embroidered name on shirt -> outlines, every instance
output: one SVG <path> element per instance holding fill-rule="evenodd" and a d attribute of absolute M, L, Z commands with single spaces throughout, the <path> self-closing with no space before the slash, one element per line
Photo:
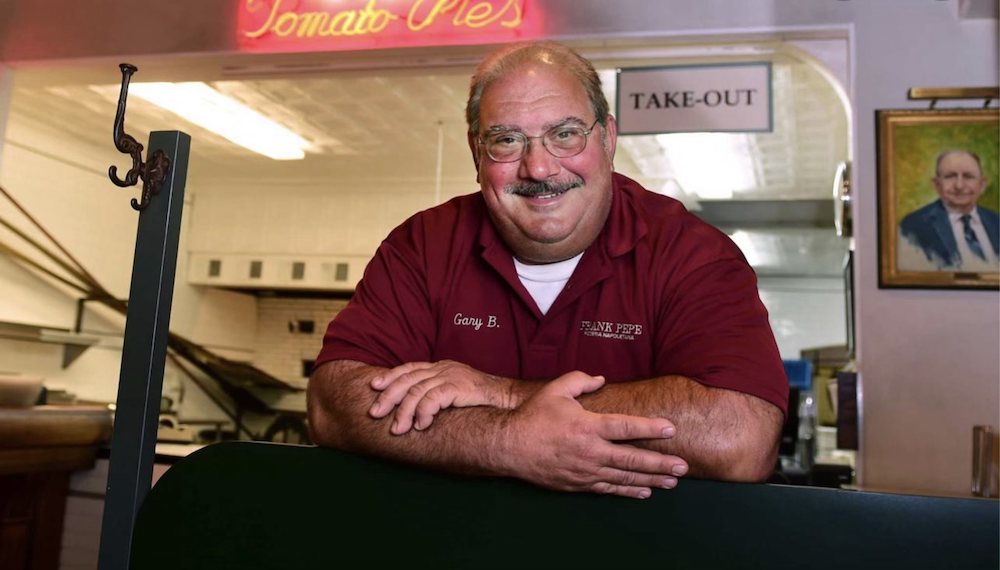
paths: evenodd
<path fill-rule="evenodd" d="M 481 329 L 485 323 L 486 328 L 499 328 L 499 324 L 496 315 L 488 315 L 485 321 L 482 317 L 466 316 L 459 312 L 455 314 L 453 321 L 454 325 L 470 327 L 477 331 Z"/>
<path fill-rule="evenodd" d="M 582 320 L 580 324 L 580 330 L 585 336 L 605 338 L 619 340 L 635 340 L 636 337 L 642 335 L 642 325 L 631 323 L 620 323 L 604 321 L 596 321 Z"/>

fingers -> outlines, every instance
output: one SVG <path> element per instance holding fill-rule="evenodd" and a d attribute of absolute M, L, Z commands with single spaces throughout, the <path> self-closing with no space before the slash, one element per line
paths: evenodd
<path fill-rule="evenodd" d="M 553 488 L 565 491 L 586 491 L 599 494 L 609 494 L 632 498 L 645 499 L 650 497 L 653 490 L 660 489 L 668 490 L 677 487 L 680 477 L 687 473 L 688 468 L 685 462 L 678 457 L 648 452 L 634 448 L 629 448 L 611 458 L 605 457 L 603 461 L 588 466 L 580 464 L 570 471 L 562 471 L 560 477 L 567 478 L 553 480 Z M 557 466 L 552 472 L 560 472 Z"/>
<path fill-rule="evenodd" d="M 639 416 L 633 416 L 621 414 L 600 414 L 596 428 L 597 434 L 610 441 L 620 441 L 642 439 L 661 439 L 673 437 L 676 432 L 674 425 L 668 420 L 661 418 L 650 418 Z"/>
<path fill-rule="evenodd" d="M 369 416 L 379 419 L 394 415 L 389 431 L 396 435 L 404 434 L 414 428 L 422 430 L 430 426 L 435 416 L 440 410 L 453 406 L 460 407 L 482 405 L 495 405 L 498 400 L 496 380 L 485 376 L 467 366 L 448 361 L 441 361 L 436 363 L 408 363 L 392 369 L 371 380 L 371 388 L 380 391 L 369 410 Z"/>
<path fill-rule="evenodd" d="M 409 362 L 385 371 L 370 380 L 370 386 L 374 389 L 381 390 L 388 386 L 401 376 L 417 370 L 427 369 L 435 365 L 433 363 L 425 362 Z"/>
<path fill-rule="evenodd" d="M 563 375 L 549 383 L 544 390 L 554 395 L 572 398 L 576 398 L 586 393 L 590 393 L 596 391 L 604 384 L 605 380 L 604 376 L 591 376 L 582 372 L 575 371 Z"/>
<path fill-rule="evenodd" d="M 397 435 L 405 433 L 414 427 L 419 430 L 426 429 L 431 423 L 435 414 L 442 409 L 454 404 L 456 397 L 456 391 L 453 386 L 437 378 L 433 378 L 414 384 L 409 388 L 396 408 L 394 419 L 390 431 Z"/>
<path fill-rule="evenodd" d="M 602 466 L 592 476 L 598 481 L 590 485 L 590 492 L 609 494 L 641 499 L 648 498 L 651 494 L 652 489 L 671 489 L 677 486 L 679 477 L 687 473 L 689 467 L 681 458 L 627 445 L 608 443 L 602 458 L 598 460 Z"/>
<path fill-rule="evenodd" d="M 619 475 L 623 473 L 634 475 L 635 479 L 606 480 L 631 485 L 638 484 L 670 488 L 676 484 L 676 477 L 685 475 L 689 469 L 687 463 L 679 457 L 660 453 L 655 451 L 620 444 L 615 445 L 605 464 Z M 669 487 L 665 486 L 671 479 L 673 484 Z"/>
<path fill-rule="evenodd" d="M 452 385 L 443 384 L 435 387 L 427 391 L 426 395 L 417 405 L 414 412 L 414 427 L 420 431 L 429 427 L 435 415 L 442 409 L 455 405 L 458 396 L 457 390 Z"/>
<path fill-rule="evenodd" d="M 598 420 L 597 434 L 609 441 L 622 441 L 646 439 L 666 439 L 674 436 L 676 429 L 670 421 L 660 418 L 649 418 L 619 414 L 601 414 Z M 656 473 L 675 476 L 684 476 L 690 468 L 683 459 L 649 450 L 618 444 L 615 448 L 607 464 L 616 468 L 647 473 Z"/>
<path fill-rule="evenodd" d="M 386 417 L 403 399 L 412 387 L 433 374 L 430 370 L 431 364 L 427 363 L 408 363 L 390 370 L 383 374 L 372 379 L 371 384 L 372 388 L 381 391 L 369 411 L 370 415 L 375 418 Z"/>
<path fill-rule="evenodd" d="M 671 489 L 677 486 L 678 480 L 673 477 L 651 477 L 649 485 L 631 484 L 617 484 L 604 481 L 594 483 L 591 487 L 589 491 L 600 494 L 608 494 L 631 498 L 642 499 L 646 499 L 650 497 L 653 489 Z M 630 478 L 628 472 L 621 472 L 621 476 L 611 478 L 626 480 Z M 609 476 L 614 475 L 609 472 Z"/>
<path fill-rule="evenodd" d="M 601 472 L 602 481 L 596 485 L 605 485 L 610 487 L 629 488 L 653 488 L 670 489 L 676 487 L 678 481 L 675 476 L 640 473 L 629 471 L 610 469 L 606 469 Z"/>

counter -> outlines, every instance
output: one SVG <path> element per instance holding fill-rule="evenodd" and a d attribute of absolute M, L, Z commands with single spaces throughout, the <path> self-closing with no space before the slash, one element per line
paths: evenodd
<path fill-rule="evenodd" d="M 542 490 L 517 480 L 449 475 L 323 448 L 269 443 L 227 442 L 209 445 L 174 464 L 147 495 L 135 522 L 131 567 L 146 570 L 216 570 L 220 568 L 498 568 L 657 568 L 662 569 L 741 568 L 833 570 L 953 568 L 995 570 L 1000 566 L 1000 514 L 995 501 L 898 495 L 806 487 L 727 483 L 684 478 L 674 490 L 658 490 L 647 500 Z"/>
<path fill-rule="evenodd" d="M 15 570 L 29 569 L 58 569 L 61 537 L 70 472 L 92 468 L 100 446 L 109 440 L 112 432 L 111 413 L 105 407 L 73 406 L 37 406 L 32 408 L 0 409 L 0 568 Z"/>

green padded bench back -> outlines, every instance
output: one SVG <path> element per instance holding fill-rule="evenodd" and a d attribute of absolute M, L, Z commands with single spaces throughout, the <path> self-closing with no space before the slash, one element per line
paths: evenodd
<path fill-rule="evenodd" d="M 446 568 L 622 568 L 903 569 L 1000 568 L 998 545 L 1000 511 L 997 501 L 924 497 L 812 488 L 683 480 L 675 490 L 656 492 L 646 501 L 604 496 L 550 492 L 513 480 L 448 476 L 321 448 L 231 441 L 206 447 L 173 465 L 146 497 L 134 529 L 131 567 L 136 570 L 355 568 L 361 567 Z"/>

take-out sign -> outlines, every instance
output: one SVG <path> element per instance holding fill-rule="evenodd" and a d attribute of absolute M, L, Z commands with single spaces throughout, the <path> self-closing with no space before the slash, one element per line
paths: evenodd
<path fill-rule="evenodd" d="M 620 69 L 617 78 L 617 116 L 619 134 L 650 134 L 680 132 L 768 132 L 773 130 L 771 82 L 771 64 L 767 62 Z"/>

